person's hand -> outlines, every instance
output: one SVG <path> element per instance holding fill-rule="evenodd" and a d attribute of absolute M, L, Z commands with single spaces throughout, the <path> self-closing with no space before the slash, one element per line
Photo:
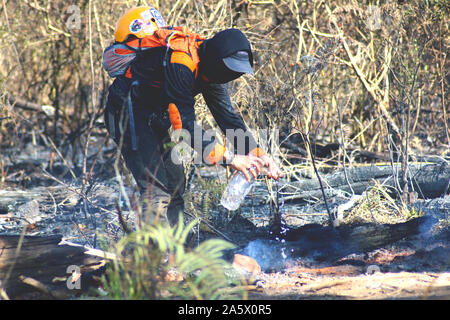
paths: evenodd
<path fill-rule="evenodd" d="M 261 169 L 264 165 L 264 161 L 260 158 L 250 155 L 245 156 L 243 155 L 234 155 L 233 159 L 230 165 L 233 169 L 237 170 L 243 173 L 248 182 L 251 178 L 249 172 L 251 173 L 256 180 L 261 171 Z"/>
<path fill-rule="evenodd" d="M 264 155 L 258 158 L 263 161 L 263 173 L 265 173 L 268 177 L 273 179 L 276 180 L 283 177 L 284 176 L 281 170 L 278 165 L 277 165 L 273 159 L 273 158 L 268 155 Z"/>

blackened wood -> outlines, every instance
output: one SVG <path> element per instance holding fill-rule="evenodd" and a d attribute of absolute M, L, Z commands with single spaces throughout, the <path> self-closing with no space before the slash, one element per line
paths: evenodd
<path fill-rule="evenodd" d="M 345 178 L 344 172 L 340 172 L 332 174 L 322 174 L 320 178 L 325 182 L 326 196 L 333 196 L 341 192 L 346 192 L 350 194 L 352 189 L 357 194 L 361 194 L 377 182 L 382 184 L 388 188 L 394 189 L 398 186 L 403 187 L 402 184 L 400 165 L 388 166 L 380 166 L 373 165 L 360 167 L 346 168 L 349 184 Z M 446 162 L 432 164 L 410 164 L 407 180 L 411 186 L 410 190 L 416 191 L 420 198 L 433 198 L 440 197 L 449 192 L 450 170 L 450 165 Z M 319 182 L 315 177 L 311 179 L 306 179 L 299 181 L 289 182 L 280 189 L 281 193 L 287 200 L 292 199 L 306 200 L 309 199 L 319 199 L 322 197 Z"/>
<path fill-rule="evenodd" d="M 43 112 L 42 106 L 36 103 L 28 101 L 22 98 L 16 97 L 7 93 L 6 97 L 9 103 L 15 107 L 30 111 L 39 112 Z"/>
<path fill-rule="evenodd" d="M 341 258 L 352 253 L 362 253 L 391 244 L 399 240 L 406 238 L 425 232 L 432 224 L 431 218 L 425 217 L 419 217 L 403 223 L 391 224 L 380 224 L 368 223 L 355 226 L 351 225 L 340 226 L 333 229 L 329 227 L 316 224 L 309 224 L 296 229 L 292 229 L 288 231 L 286 238 L 288 250 L 294 256 L 304 257 L 311 256 L 319 260 L 333 260 Z"/>
<path fill-rule="evenodd" d="M 66 245 L 60 245 L 61 236 L 25 236 L 18 255 L 16 254 L 20 236 L 10 235 L 0 236 L 0 278 L 2 285 L 9 297 L 13 299 L 36 289 L 24 283 L 23 279 L 31 279 L 35 280 L 44 286 L 53 293 L 53 296 L 47 298 L 72 296 L 80 293 L 89 288 L 81 282 L 81 290 L 69 289 L 65 280 L 72 275 L 67 272 L 69 266 L 75 266 L 80 269 L 80 273 L 92 271 L 103 265 L 102 259 L 92 257 L 85 254 L 86 249 L 82 247 Z"/>

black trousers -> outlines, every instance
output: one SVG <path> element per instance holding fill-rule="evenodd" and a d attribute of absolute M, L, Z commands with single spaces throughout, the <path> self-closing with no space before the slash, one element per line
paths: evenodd
<path fill-rule="evenodd" d="M 172 147 L 168 130 L 170 126 L 156 117 L 154 113 L 143 108 L 137 108 L 133 110 L 137 151 L 132 149 L 132 138 L 130 127 L 128 107 L 126 103 L 115 104 L 114 101 L 109 101 L 105 113 L 105 124 L 116 145 L 121 147 L 120 151 L 140 190 L 140 197 L 142 208 L 141 223 L 152 223 L 156 220 L 168 222 L 172 225 L 176 224 L 184 208 L 183 196 L 185 188 L 185 176 L 183 166 L 173 162 L 171 157 Z"/>

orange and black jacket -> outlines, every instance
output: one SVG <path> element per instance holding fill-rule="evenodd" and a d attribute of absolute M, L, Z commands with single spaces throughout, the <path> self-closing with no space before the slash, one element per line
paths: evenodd
<path fill-rule="evenodd" d="M 194 130 L 198 130 L 203 133 L 202 128 L 196 128 L 195 113 L 194 107 L 195 103 L 195 97 L 198 93 L 202 94 L 208 107 L 221 130 L 225 133 L 227 129 L 241 129 L 246 132 L 247 128 L 242 119 L 233 109 L 228 90 L 227 84 L 215 84 L 205 81 L 199 74 L 198 65 L 195 65 L 189 55 L 183 52 L 173 51 L 164 47 L 156 47 L 138 54 L 135 60 L 127 71 L 125 75 L 117 77 L 109 89 L 108 104 L 116 104 L 115 99 L 120 100 L 127 94 L 133 81 L 137 80 L 139 84 L 138 89 L 133 91 L 133 108 L 156 114 L 162 122 L 167 121 L 168 126 L 172 125 L 174 129 L 187 129 L 191 136 L 191 147 L 203 156 L 206 146 L 213 150 L 203 159 L 206 164 L 213 165 L 223 159 L 225 148 L 215 141 L 214 136 L 209 140 L 202 139 L 201 147 L 198 142 L 194 142 Z M 251 134 L 247 134 L 245 140 L 245 147 L 238 146 L 235 138 L 233 154 L 239 153 L 261 155 L 262 153 Z"/>

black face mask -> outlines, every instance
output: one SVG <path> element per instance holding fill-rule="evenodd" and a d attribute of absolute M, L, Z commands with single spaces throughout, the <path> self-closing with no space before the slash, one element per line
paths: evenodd
<path fill-rule="evenodd" d="M 208 67 L 200 63 L 200 73 L 204 74 L 207 78 L 209 82 L 221 84 L 229 82 L 234 80 L 240 77 L 244 73 L 233 71 L 227 68 L 222 61 Z"/>
<path fill-rule="evenodd" d="M 236 29 L 228 29 L 218 33 L 212 38 L 204 41 L 200 47 L 198 52 L 200 57 L 199 72 L 208 78 L 209 81 L 213 83 L 227 83 L 240 77 L 244 73 L 231 70 L 225 64 L 222 59 L 227 57 L 239 51 L 248 51 L 250 64 L 253 64 L 253 59 L 251 51 L 250 44 L 242 32 Z"/>

